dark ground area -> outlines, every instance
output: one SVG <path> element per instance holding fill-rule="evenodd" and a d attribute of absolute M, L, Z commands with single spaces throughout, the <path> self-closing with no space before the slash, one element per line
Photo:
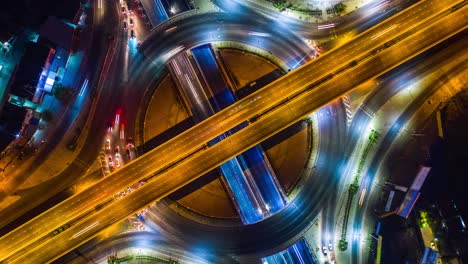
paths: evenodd
<path fill-rule="evenodd" d="M 382 243 L 382 252 L 381 263 L 385 264 L 402 263 L 419 263 L 420 257 L 422 254 L 422 250 L 423 242 L 421 237 L 418 232 L 415 218 L 413 213 L 407 220 L 396 215 L 391 216 L 382 220 L 382 234 L 383 238 Z"/>
<path fill-rule="evenodd" d="M 467 196 L 468 171 L 468 91 L 466 90 L 453 98 L 442 112 L 442 120 L 444 120 L 448 157 L 448 168 L 447 175 L 448 187 L 453 198 L 456 202 L 464 219 L 468 219 L 468 194 Z"/>
<path fill-rule="evenodd" d="M 451 207 L 454 201 L 459 213 L 464 219 L 468 219 L 468 194 L 467 196 L 468 171 L 468 91 L 460 93 L 453 97 L 441 111 L 444 131 L 444 139 L 436 138 L 430 148 L 432 170 L 427 180 L 422 189 L 424 200 L 438 203 L 444 213 L 450 214 L 452 210 L 445 207 Z"/>
<path fill-rule="evenodd" d="M 2 35 L 15 34 L 23 28 L 28 28 L 34 31 L 39 29 L 40 25 L 45 22 L 46 18 L 49 16 L 55 16 L 62 19 L 72 20 L 80 5 L 80 0 L 16 0 L 14 1 L 2 1 L 0 11 L 0 26 Z"/>
<path fill-rule="evenodd" d="M 444 138 L 438 137 L 436 133 L 436 121 L 435 113 L 429 122 L 421 132 L 425 138 L 415 137 L 406 148 L 395 154 L 394 159 L 398 160 L 393 168 L 389 170 L 393 172 L 390 181 L 408 187 L 416 174 L 418 165 L 427 165 L 433 167 L 421 190 L 421 195 L 414 209 L 407 220 L 397 216 L 386 217 L 382 222 L 383 250 L 382 263 L 418 263 L 415 256 L 421 256 L 423 243 L 418 231 L 417 217 L 420 209 L 431 213 L 433 233 L 446 245 L 439 245 L 439 251 L 441 258 L 447 260 L 455 257 L 458 250 L 460 258 L 464 263 L 468 263 L 468 238 L 467 231 L 462 232 L 462 227 L 459 220 L 460 215 L 465 222 L 468 216 L 468 92 L 466 89 L 450 100 L 441 111 L 442 123 L 444 131 Z M 398 163 L 406 163 L 405 168 L 399 168 Z"/>
<path fill-rule="evenodd" d="M 460 216 L 465 222 L 468 218 L 468 190 L 467 188 L 468 180 L 468 92 L 466 89 L 453 97 L 441 111 L 444 130 L 444 139 L 439 139 L 435 141 L 431 148 L 431 156 L 433 169 L 431 177 L 425 184 L 423 191 L 424 195 L 424 201 L 435 203 L 438 205 L 439 212 L 444 218 L 447 228 L 445 232 L 450 241 L 445 254 L 448 256 L 455 256 L 458 251 L 464 263 L 468 263 L 468 235 L 466 229 L 464 232 L 459 220 Z"/>

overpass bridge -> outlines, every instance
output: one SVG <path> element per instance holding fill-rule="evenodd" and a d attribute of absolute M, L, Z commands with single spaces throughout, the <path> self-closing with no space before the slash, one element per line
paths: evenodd
<path fill-rule="evenodd" d="M 419 3 L 363 33 L 344 45 L 330 52 L 267 86 L 151 151 L 87 189 L 73 196 L 9 233 L 0 239 L 0 259 L 6 263 L 26 263 L 33 258 L 35 262 L 47 262 L 55 259 L 92 238 L 109 225 L 118 222 L 151 203 L 161 199 L 229 159 L 304 117 L 320 107 L 348 92 L 361 83 L 378 76 L 442 41 L 466 29 L 466 1 L 459 1 L 454 5 L 442 0 L 428 0 Z M 215 145 L 207 148 L 207 142 L 233 127 L 244 122 L 250 123 L 247 127 Z M 141 180 L 146 181 L 141 187 L 128 195 L 119 199 L 114 199 L 112 195 Z M 244 230 L 255 235 L 255 231 L 245 226 Z"/>

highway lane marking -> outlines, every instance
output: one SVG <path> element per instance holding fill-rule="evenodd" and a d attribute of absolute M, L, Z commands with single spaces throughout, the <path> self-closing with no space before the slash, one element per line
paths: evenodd
<path fill-rule="evenodd" d="M 94 223 L 82 230 L 78 232 L 72 236 L 72 239 L 74 239 L 78 237 L 95 227 L 99 225 L 99 222 L 98 221 Z"/>
<path fill-rule="evenodd" d="M 371 40 L 373 40 L 383 35 L 392 30 L 398 26 L 398 24 L 395 24 L 393 25 L 379 33 L 371 37 Z"/>

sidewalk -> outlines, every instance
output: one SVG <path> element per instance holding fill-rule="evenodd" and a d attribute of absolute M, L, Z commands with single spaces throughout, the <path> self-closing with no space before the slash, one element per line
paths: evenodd
<path fill-rule="evenodd" d="M 318 0 L 291 0 L 287 1 L 293 6 L 285 9 L 282 13 L 287 16 L 306 22 L 313 23 L 324 23 L 329 19 L 334 18 L 348 14 L 365 5 L 376 0 L 332 0 L 328 1 Z M 273 12 L 279 12 L 279 10 L 273 6 L 273 4 L 267 0 L 247 0 L 247 2 L 251 2 L 252 4 L 261 6 L 269 9 Z M 330 12 L 333 8 L 334 5 L 342 2 L 345 6 L 343 11 L 339 15 L 334 12 Z M 315 14 L 317 10 L 320 10 L 322 14 L 321 15 Z"/>
<path fill-rule="evenodd" d="M 313 223 L 310 228 L 306 231 L 304 235 L 304 239 L 307 243 L 309 246 L 311 252 L 314 256 L 315 258 L 319 260 L 319 263 L 324 263 L 325 260 L 321 252 L 322 238 L 322 231 L 321 233 L 323 220 L 322 217 L 322 211 L 319 212 L 313 221 Z"/>
<path fill-rule="evenodd" d="M 211 0 L 193 0 L 193 7 L 198 10 L 202 12 L 209 12 L 216 11 L 220 11 L 220 10 L 216 5 L 211 2 Z"/>

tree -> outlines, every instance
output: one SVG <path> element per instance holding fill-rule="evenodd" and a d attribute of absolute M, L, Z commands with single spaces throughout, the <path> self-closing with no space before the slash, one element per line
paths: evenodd
<path fill-rule="evenodd" d="M 53 115 L 51 111 L 46 109 L 47 110 L 43 110 L 41 114 L 41 119 L 47 122 L 49 122 L 53 119 Z"/>
<path fill-rule="evenodd" d="M 53 88 L 52 90 L 52 94 L 57 98 L 62 101 L 66 102 L 69 98 L 71 94 L 68 88 L 63 86 L 61 83 L 57 83 Z"/>
<path fill-rule="evenodd" d="M 333 8 L 337 14 L 340 14 L 345 11 L 346 5 L 341 2 L 340 2 L 336 4 L 335 4 Z"/>
<path fill-rule="evenodd" d="M 278 11 L 284 11 L 285 9 L 288 5 L 285 0 L 274 0 L 273 2 L 273 6 L 278 9 L 280 10 Z"/>

